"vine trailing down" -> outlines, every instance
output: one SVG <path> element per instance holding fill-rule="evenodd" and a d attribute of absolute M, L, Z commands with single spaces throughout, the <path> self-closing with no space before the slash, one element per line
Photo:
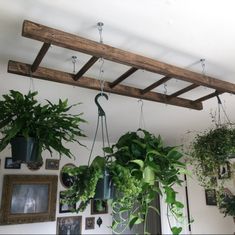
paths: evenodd
<path fill-rule="evenodd" d="M 184 205 L 175 198 L 177 193 L 172 186 L 182 184 L 181 176 L 187 172 L 185 164 L 181 162 L 182 154 L 174 147 L 164 147 L 163 142 L 160 136 L 156 137 L 145 130 L 140 129 L 136 132 L 129 132 L 125 134 L 111 147 L 103 148 L 107 155 L 105 158 L 98 156 L 94 159 L 90 166 L 81 166 L 71 169 L 64 170 L 69 174 L 74 177 L 74 184 L 64 193 L 65 197 L 62 203 L 73 204 L 79 202 L 76 212 L 83 211 L 89 203 L 90 199 L 94 199 L 97 183 L 103 176 L 104 169 L 109 170 L 115 190 L 115 195 L 111 202 L 112 203 L 113 213 L 118 214 L 118 218 L 113 219 L 112 229 L 115 232 L 120 225 L 125 227 L 129 226 L 131 228 L 136 224 L 144 223 L 144 234 L 149 234 L 147 231 L 147 217 L 149 210 L 153 210 L 157 213 L 159 213 L 157 209 L 151 205 L 157 194 L 164 196 L 165 202 L 168 206 L 169 210 L 177 220 L 182 222 L 183 218 L 183 214 L 182 210 Z M 171 227 L 172 234 L 178 234 L 182 231 L 182 227 Z M 124 219 L 123 215 L 128 212 L 128 218 Z"/>

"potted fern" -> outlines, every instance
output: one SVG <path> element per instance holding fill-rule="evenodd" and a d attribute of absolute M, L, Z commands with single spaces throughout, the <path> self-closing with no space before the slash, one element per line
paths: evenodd
<path fill-rule="evenodd" d="M 182 212 L 183 204 L 176 199 L 177 192 L 172 188 L 176 184 L 181 185 L 182 182 L 180 177 L 182 173 L 185 173 L 185 164 L 181 162 L 182 154 L 174 147 L 164 147 L 161 137 L 156 137 L 143 129 L 136 132 L 127 133 L 120 138 L 117 143 L 110 147 L 103 148 L 107 154 L 105 158 L 97 156 L 93 161 L 90 166 L 80 166 L 74 169 L 68 169 L 66 172 L 75 177 L 75 183 L 65 193 L 65 198 L 63 202 L 69 204 L 80 202 L 77 212 L 84 210 L 88 204 L 90 199 L 94 199 L 98 181 L 103 178 L 103 172 L 104 168 L 108 169 L 115 189 L 115 197 L 111 200 L 114 213 L 118 213 L 120 219 L 113 219 L 112 230 L 115 232 L 118 225 L 124 225 L 132 228 L 135 224 L 144 223 L 144 233 L 148 234 L 146 227 L 146 219 L 150 209 L 157 212 L 157 209 L 150 204 L 155 199 L 157 194 L 165 195 L 165 201 L 175 217 L 181 220 L 183 216 Z M 172 234 L 179 234 L 183 228 L 180 227 L 172 227 Z M 130 216 L 125 220 L 122 219 L 125 212 L 129 212 Z"/>
<path fill-rule="evenodd" d="M 0 131 L 3 136 L 0 141 L 0 151 L 6 148 L 7 144 L 12 144 L 12 154 L 13 160 L 24 163 L 37 162 L 43 161 L 41 155 L 43 150 L 48 150 L 52 156 L 52 149 L 59 153 L 60 155 L 64 155 L 68 157 L 72 157 L 72 154 L 70 150 L 64 146 L 64 141 L 71 142 L 79 142 L 77 138 L 85 136 L 79 126 L 85 120 L 81 118 L 81 114 L 73 115 L 68 113 L 72 106 L 68 106 L 68 100 L 63 101 L 59 100 L 58 104 L 52 104 L 49 100 L 44 106 L 36 100 L 37 92 L 29 92 L 25 95 L 18 91 L 10 90 L 10 93 L 3 95 L 3 100 L 0 100 Z"/>

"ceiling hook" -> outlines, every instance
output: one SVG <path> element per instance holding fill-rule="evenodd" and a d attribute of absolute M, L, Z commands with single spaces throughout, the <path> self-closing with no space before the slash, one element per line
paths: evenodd
<path fill-rule="evenodd" d="M 100 104 L 99 105 L 98 99 L 100 96 L 104 96 L 106 99 L 107 101 L 108 99 L 108 95 L 104 93 L 101 93 L 97 94 L 95 98 L 95 102 L 98 108 L 98 115 L 101 116 L 105 116 L 105 113 L 103 109 Z"/>

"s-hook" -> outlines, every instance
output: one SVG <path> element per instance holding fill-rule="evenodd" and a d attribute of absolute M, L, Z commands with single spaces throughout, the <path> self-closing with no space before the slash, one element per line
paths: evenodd
<path fill-rule="evenodd" d="M 107 101 L 108 99 L 108 98 L 107 94 L 103 93 L 98 93 L 100 94 L 97 94 L 95 98 L 95 102 L 98 108 L 98 115 L 101 116 L 105 116 L 105 113 L 103 109 L 99 103 L 98 100 L 99 97 L 102 96 L 106 98 Z"/>

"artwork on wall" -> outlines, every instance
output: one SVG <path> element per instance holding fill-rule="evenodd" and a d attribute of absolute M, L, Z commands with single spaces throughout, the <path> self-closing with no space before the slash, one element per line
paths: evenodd
<path fill-rule="evenodd" d="M 5 169 L 20 169 L 21 168 L 21 164 L 16 162 L 13 162 L 12 158 L 10 157 L 6 157 L 5 160 Z"/>
<path fill-rule="evenodd" d="M 56 201 L 58 176 L 50 175 L 5 175 L 3 184 L 2 205 L 2 209 L 1 224 L 11 224 L 28 223 L 50 221 L 55 221 Z"/>
<path fill-rule="evenodd" d="M 220 165 L 219 169 L 218 170 L 218 177 L 219 179 L 223 179 L 230 178 L 231 174 L 230 170 L 230 166 L 229 162 L 225 162 L 227 163 Z"/>
<path fill-rule="evenodd" d="M 60 177 L 60 181 L 62 185 L 66 188 L 68 188 L 72 186 L 74 179 L 73 177 L 68 175 L 67 173 L 63 172 L 64 168 L 72 168 L 77 167 L 73 164 L 69 163 L 69 164 L 64 165 L 62 169 L 61 168 Z"/>
<path fill-rule="evenodd" d="M 59 164 L 60 160 L 56 159 L 46 159 L 45 169 L 50 170 L 59 170 Z"/>
<path fill-rule="evenodd" d="M 57 217 L 57 230 L 56 234 L 60 235 L 65 234 L 81 234 L 82 220 L 82 216 L 71 216 L 69 217 Z"/>
<path fill-rule="evenodd" d="M 108 205 L 107 200 L 93 200 L 92 198 L 91 203 L 91 214 L 103 214 L 108 213 Z"/>
<path fill-rule="evenodd" d="M 90 230 L 95 228 L 95 217 L 86 217 L 85 220 L 85 228 L 86 230 Z"/>
<path fill-rule="evenodd" d="M 76 203 L 73 205 L 72 206 L 67 204 L 62 203 L 62 199 L 64 198 L 63 193 L 64 192 L 60 192 L 59 208 L 59 213 L 64 213 L 73 212 L 76 208 Z"/>
<path fill-rule="evenodd" d="M 214 189 L 206 189 L 205 192 L 206 201 L 206 205 L 211 205 L 216 206 L 217 204 L 216 194 L 216 190 Z"/>

